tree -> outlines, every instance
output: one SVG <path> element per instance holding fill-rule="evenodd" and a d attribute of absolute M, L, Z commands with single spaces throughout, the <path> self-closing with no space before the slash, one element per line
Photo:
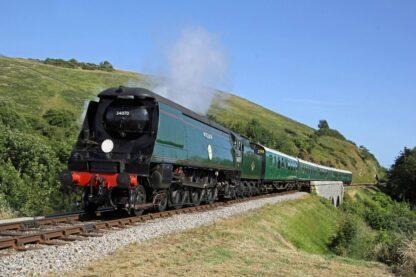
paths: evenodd
<path fill-rule="evenodd" d="M 101 62 L 99 66 L 100 70 L 109 71 L 113 71 L 114 69 L 111 63 L 107 61 L 102 61 L 104 62 Z"/>
<path fill-rule="evenodd" d="M 329 125 L 327 121 L 325 120 L 320 120 L 318 126 L 319 129 L 329 129 Z"/>
<path fill-rule="evenodd" d="M 388 176 L 387 191 L 392 197 L 402 201 L 408 201 L 415 205 L 416 205 L 416 147 L 412 149 L 405 148 L 399 155 L 396 159 L 394 164 L 388 172 Z"/>
<path fill-rule="evenodd" d="M 320 120 L 318 126 L 319 129 L 314 133 L 318 136 L 328 136 L 336 138 L 342 140 L 346 140 L 344 136 L 338 131 L 330 128 L 328 122 L 325 120 Z"/>

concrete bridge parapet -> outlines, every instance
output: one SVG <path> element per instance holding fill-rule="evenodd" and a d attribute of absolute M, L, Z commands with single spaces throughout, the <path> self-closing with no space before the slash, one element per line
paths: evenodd
<path fill-rule="evenodd" d="M 334 181 L 311 181 L 311 192 L 315 192 L 320 196 L 325 198 L 331 201 L 334 205 L 334 206 L 338 206 L 342 204 L 343 203 L 344 191 L 344 187 L 342 182 Z"/>

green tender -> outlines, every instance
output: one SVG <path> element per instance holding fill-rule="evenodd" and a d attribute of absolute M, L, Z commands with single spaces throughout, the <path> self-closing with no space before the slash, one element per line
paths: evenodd
<path fill-rule="evenodd" d="M 172 163 L 187 166 L 215 169 L 232 170 L 236 169 L 230 134 L 210 126 L 186 115 L 180 111 L 163 103 L 159 102 L 159 123 L 157 136 L 155 146 L 152 157 L 152 162 L 165 163 Z"/>

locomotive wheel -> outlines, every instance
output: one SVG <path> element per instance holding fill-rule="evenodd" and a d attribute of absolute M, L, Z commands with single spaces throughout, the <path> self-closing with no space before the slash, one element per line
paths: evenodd
<path fill-rule="evenodd" d="M 170 192 L 170 196 L 169 207 L 176 209 L 180 209 L 182 207 L 183 203 L 183 196 L 184 194 L 182 190 L 174 190 Z"/>
<path fill-rule="evenodd" d="M 87 205 L 84 205 L 84 210 L 86 213 L 88 217 L 95 217 L 96 215 L 97 205 L 96 205 L 92 203 L 88 203 Z"/>
<path fill-rule="evenodd" d="M 94 203 L 89 200 L 87 189 L 85 189 L 82 195 L 82 207 L 88 217 L 93 217 L 96 215 L 95 213 L 98 208 L 98 206 Z"/>
<path fill-rule="evenodd" d="M 156 209 L 158 212 L 162 212 L 165 211 L 168 205 L 168 198 L 166 194 L 165 195 L 158 203 L 156 207 Z"/>
<path fill-rule="evenodd" d="M 231 199 L 237 199 L 237 187 L 233 186 L 231 190 Z"/>
<path fill-rule="evenodd" d="M 181 194 L 182 200 L 182 205 L 189 204 L 190 202 L 190 194 L 189 190 L 184 190 L 184 192 L 183 190 Z"/>
<path fill-rule="evenodd" d="M 244 198 L 244 188 L 242 184 L 238 185 L 235 187 L 236 191 L 236 198 Z"/>
<path fill-rule="evenodd" d="M 246 197 L 250 197 L 251 195 L 251 187 L 249 183 L 245 182 L 243 184 L 243 189 L 244 187 L 243 192 L 244 190 L 243 194 L 245 194 L 242 196 Z"/>
<path fill-rule="evenodd" d="M 250 197 L 254 195 L 254 188 L 252 183 L 247 183 L 248 193 L 248 197 Z"/>
<path fill-rule="evenodd" d="M 214 202 L 215 198 L 215 194 L 216 194 L 215 192 L 216 188 L 209 188 L 211 189 L 207 189 L 205 195 L 206 193 L 206 203 L 208 204 L 212 204 Z"/>
<path fill-rule="evenodd" d="M 130 208 L 129 213 L 132 215 L 138 216 L 143 214 L 144 211 L 145 210 L 136 208 L 135 205 L 137 205 L 144 204 L 146 201 L 146 192 L 144 187 L 140 185 L 137 185 L 137 186 L 131 189 L 130 192 L 130 203 L 132 203 L 132 207 Z"/>
<path fill-rule="evenodd" d="M 193 190 L 192 189 L 191 196 L 191 201 L 192 205 L 196 206 L 199 205 L 200 205 L 202 199 L 201 195 L 202 197 L 202 191 L 197 189 Z"/>
<path fill-rule="evenodd" d="M 253 191 L 253 195 L 259 195 L 260 193 L 259 189 L 256 183 L 253 182 L 252 185 Z"/>

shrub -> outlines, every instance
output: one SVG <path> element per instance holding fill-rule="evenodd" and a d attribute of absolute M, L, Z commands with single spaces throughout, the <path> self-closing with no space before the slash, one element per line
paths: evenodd
<path fill-rule="evenodd" d="M 387 188 L 387 192 L 394 198 L 401 201 L 407 201 L 411 202 L 416 207 L 416 147 L 412 149 L 405 148 L 396 159 L 395 162 L 389 171 L 387 175 L 388 179 Z"/>
<path fill-rule="evenodd" d="M 358 259 L 369 259 L 373 256 L 372 249 L 373 240 L 372 239 L 372 235 L 368 228 L 366 228 L 365 223 L 358 217 L 350 213 L 346 213 L 343 217 L 338 226 L 336 233 L 331 240 L 329 247 L 335 254 L 342 256 L 348 257 L 352 257 Z"/>
<path fill-rule="evenodd" d="M 110 62 L 106 61 L 101 62 L 99 65 L 92 63 L 79 62 L 75 59 L 71 59 L 67 61 L 62 59 L 57 59 L 47 58 L 43 61 L 40 61 L 46 64 L 67 68 L 81 68 L 87 70 L 95 70 L 110 71 L 114 71 L 114 69 Z"/>
<path fill-rule="evenodd" d="M 337 254 L 344 255 L 356 258 L 363 258 L 371 260 L 377 260 L 395 268 L 401 268 L 404 263 L 403 253 L 410 250 L 407 264 L 411 263 L 411 249 L 407 249 L 408 241 L 413 240 L 416 229 L 416 212 L 411 210 L 408 204 L 395 201 L 387 195 L 376 189 L 369 189 L 362 192 L 355 194 L 355 201 L 346 193 L 341 209 L 344 213 L 348 215 L 341 223 L 336 235 L 330 244 L 330 248 Z M 355 224 L 362 221 L 362 225 L 358 224 L 359 229 Z M 366 255 L 359 255 L 360 251 Z M 364 247 L 358 246 L 361 244 L 366 246 Z"/>
<path fill-rule="evenodd" d="M 114 69 L 110 62 L 106 61 L 102 62 L 99 65 L 99 69 L 105 71 L 114 71 Z"/>
<path fill-rule="evenodd" d="M 4 219 L 11 218 L 15 217 L 17 214 L 10 206 L 6 199 L 6 196 L 2 193 L 0 193 L 0 219 Z"/>
<path fill-rule="evenodd" d="M 338 131 L 333 129 L 329 129 L 329 128 L 327 129 L 320 129 L 315 132 L 316 135 L 319 136 L 328 136 L 336 138 L 342 140 L 346 140 L 344 136 Z"/>
<path fill-rule="evenodd" d="M 26 119 L 20 114 L 16 112 L 16 110 L 15 106 L 10 103 L 6 101 L 0 101 L 0 124 L 7 127 L 19 129 L 23 130 L 27 128 L 28 126 Z"/>
<path fill-rule="evenodd" d="M 375 156 L 364 146 L 362 144 L 359 148 L 359 153 L 360 157 L 364 160 L 373 160 L 377 161 L 376 160 Z"/>
<path fill-rule="evenodd" d="M 60 127 L 66 128 L 71 126 L 75 120 L 75 116 L 72 112 L 65 110 L 61 110 L 49 109 L 43 116 L 43 117 L 50 125 Z"/>
<path fill-rule="evenodd" d="M 325 120 L 320 120 L 318 126 L 318 130 L 314 133 L 318 136 L 328 136 L 336 138 L 342 140 L 346 140 L 344 136 L 339 132 L 336 130 L 330 128 L 328 122 Z"/>
<path fill-rule="evenodd" d="M 327 121 L 325 120 L 320 120 L 318 126 L 319 129 L 329 129 L 329 125 Z"/>
<path fill-rule="evenodd" d="M 400 257 L 400 263 L 398 267 L 397 268 L 397 272 L 401 275 L 416 275 L 416 234 L 415 234 L 412 239 L 409 239 L 405 241 L 402 247 L 399 251 Z"/>
<path fill-rule="evenodd" d="M 57 179 L 58 173 L 64 169 L 64 164 L 61 163 L 57 154 L 51 147 L 49 142 L 45 139 L 17 130 L 12 130 L 3 126 L 0 130 L 0 193 L 3 193 L 6 197 L 7 202 L 11 208 L 25 215 L 34 215 L 44 213 L 49 213 L 56 210 L 62 210 L 65 204 L 60 200 L 62 199 L 61 186 Z"/>

